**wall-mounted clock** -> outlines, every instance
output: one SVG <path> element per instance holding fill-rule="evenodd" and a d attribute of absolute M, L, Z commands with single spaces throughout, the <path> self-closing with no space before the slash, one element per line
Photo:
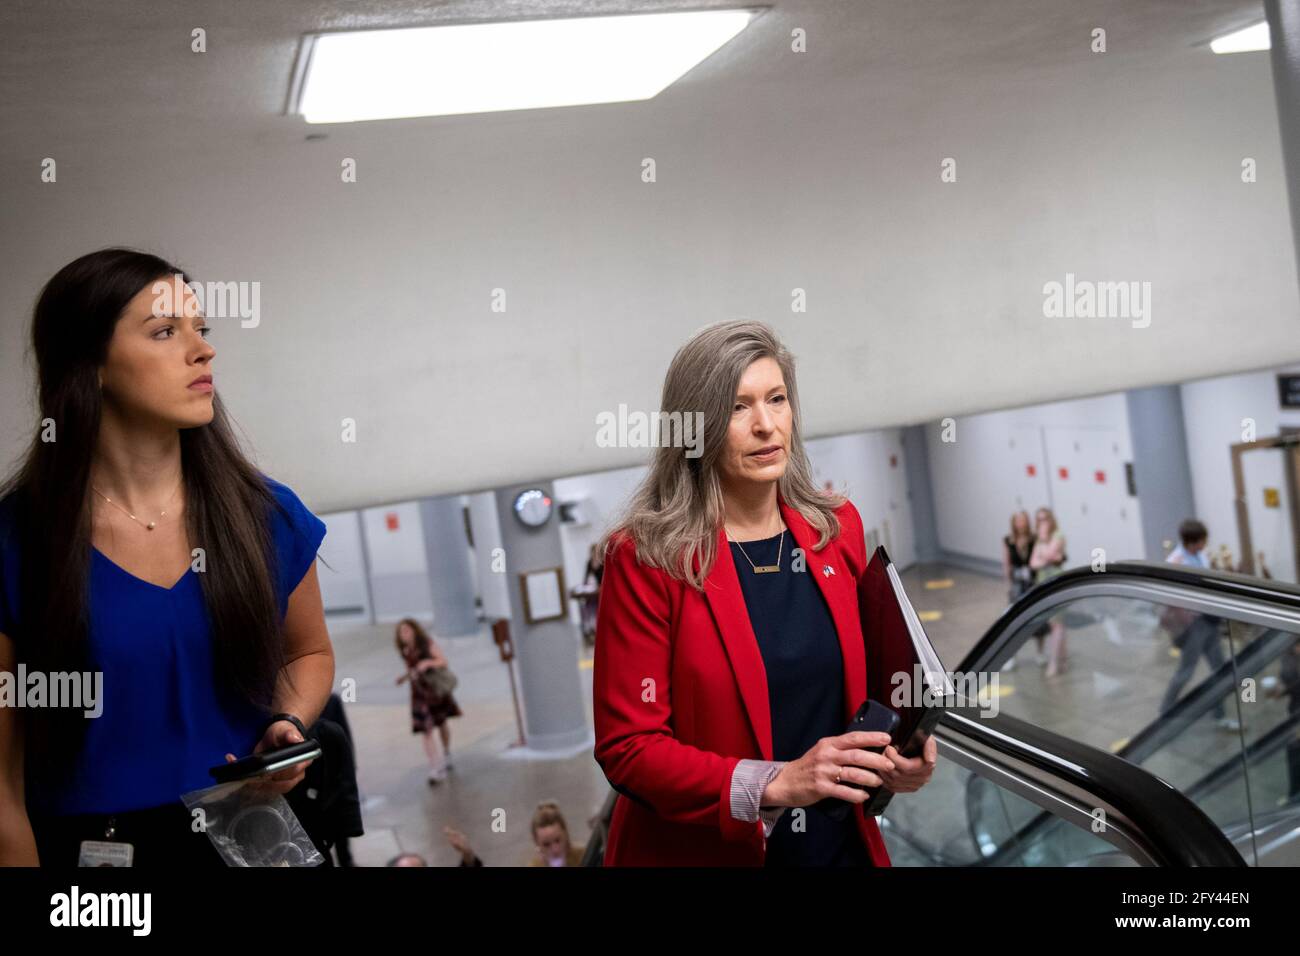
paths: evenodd
<path fill-rule="evenodd" d="M 513 501 L 513 509 L 516 517 L 525 527 L 536 528 L 543 526 L 551 517 L 554 506 L 553 500 L 550 495 L 540 489 L 532 488 L 520 492 Z"/>

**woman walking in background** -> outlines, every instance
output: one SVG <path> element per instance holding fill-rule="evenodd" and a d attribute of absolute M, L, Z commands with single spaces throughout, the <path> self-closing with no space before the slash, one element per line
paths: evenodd
<path fill-rule="evenodd" d="M 423 734 L 424 747 L 430 764 L 429 785 L 440 783 L 452 767 L 450 751 L 450 729 L 446 719 L 463 715 L 453 694 L 436 672 L 444 670 L 450 676 L 449 663 L 434 639 L 415 620 L 407 618 L 398 623 L 395 638 L 396 647 L 407 668 L 407 672 L 395 680 L 398 685 L 407 680 L 411 682 L 412 733 Z M 437 739 L 433 733 L 435 726 L 439 732 Z"/>
<path fill-rule="evenodd" d="M 585 569 L 582 590 L 581 616 L 583 637 L 587 646 L 594 647 L 596 634 L 596 625 L 601 581 L 603 574 L 603 556 L 598 545 L 594 542 L 590 549 L 588 562 Z"/>
<path fill-rule="evenodd" d="M 1036 573 L 1036 584 L 1049 580 L 1063 570 L 1067 559 L 1065 537 L 1058 527 L 1053 512 L 1047 508 L 1040 508 L 1035 515 L 1036 537 L 1029 565 Z M 1066 656 L 1064 623 L 1059 615 L 1051 618 L 1048 624 L 1050 635 L 1048 639 L 1048 659 L 1044 676 L 1054 678 L 1064 667 Z"/>
<path fill-rule="evenodd" d="M 1009 587 L 1008 600 L 1012 605 L 1033 587 L 1034 572 L 1029 563 L 1035 540 L 1028 513 L 1022 509 L 1012 515 L 1010 523 L 1010 534 L 1003 538 L 1003 571 Z M 1003 670 L 1014 670 L 1016 663 L 1014 655 L 1003 664 Z M 1042 634 L 1035 634 L 1039 656 L 1042 657 L 1043 639 Z"/>

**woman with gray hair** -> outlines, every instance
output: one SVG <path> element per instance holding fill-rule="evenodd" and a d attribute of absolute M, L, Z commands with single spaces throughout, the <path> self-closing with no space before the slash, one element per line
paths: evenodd
<path fill-rule="evenodd" d="M 889 858 L 875 820 L 862 814 L 863 786 L 884 786 L 897 793 L 916 790 L 930 778 L 937 757 L 933 739 L 920 757 L 908 759 L 889 746 L 880 754 L 864 749 L 888 744 L 887 734 L 843 731 L 866 695 L 867 677 L 856 587 L 867 561 L 861 518 L 846 497 L 817 490 L 803 445 L 793 359 L 767 325 L 731 321 L 702 329 L 676 353 L 664 382 L 660 420 L 703 420 L 703 444 L 688 450 L 660 439 L 647 476 L 631 500 L 627 513 L 601 544 L 606 557 L 594 665 L 595 757 L 617 793 L 605 854 L 605 865 L 889 866 Z M 841 822 L 821 809 L 837 799 L 853 805 Z"/>

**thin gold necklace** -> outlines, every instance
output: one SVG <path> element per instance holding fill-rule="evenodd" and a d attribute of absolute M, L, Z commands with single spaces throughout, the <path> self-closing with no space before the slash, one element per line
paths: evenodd
<path fill-rule="evenodd" d="M 744 549 L 740 542 L 735 540 L 728 535 L 728 540 L 735 544 L 740 550 L 742 554 L 751 565 L 753 572 L 757 574 L 779 572 L 781 571 L 780 561 L 782 553 L 785 528 L 783 528 L 781 532 L 780 542 L 778 548 L 778 553 L 775 564 L 759 566 L 755 565 Z"/>
<path fill-rule="evenodd" d="M 157 521 L 143 522 L 133 514 L 125 508 L 111 499 L 92 484 L 92 489 L 110 504 L 122 511 L 139 524 L 151 531 L 156 527 Z M 179 490 L 180 485 L 179 481 L 177 486 L 167 500 L 168 505 L 175 496 L 177 490 Z M 159 513 L 159 520 L 166 516 L 166 511 L 164 510 Z"/>

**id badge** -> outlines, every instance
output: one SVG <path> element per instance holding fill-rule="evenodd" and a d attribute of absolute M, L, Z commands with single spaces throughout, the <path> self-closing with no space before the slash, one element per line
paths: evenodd
<path fill-rule="evenodd" d="M 97 841 L 86 840 L 81 842 L 78 866 L 83 867 L 133 867 L 133 844 L 121 842 Z"/>

